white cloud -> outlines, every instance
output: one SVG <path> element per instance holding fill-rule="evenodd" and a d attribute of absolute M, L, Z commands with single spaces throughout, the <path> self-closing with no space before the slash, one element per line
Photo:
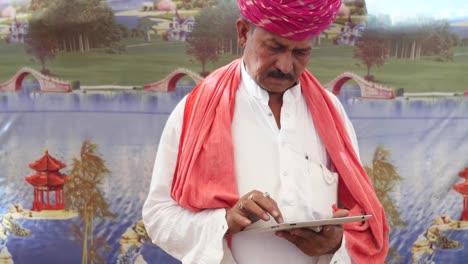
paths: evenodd
<path fill-rule="evenodd" d="M 464 17 L 468 17 L 468 1 L 464 0 L 452 0 L 448 1 L 432 0 L 395 0 L 391 1 L 377 0 L 366 0 L 367 9 L 369 14 L 389 14 L 394 23 L 404 21 L 408 19 L 413 20 L 417 19 L 419 17 L 429 17 L 439 19 L 450 19 Z"/>

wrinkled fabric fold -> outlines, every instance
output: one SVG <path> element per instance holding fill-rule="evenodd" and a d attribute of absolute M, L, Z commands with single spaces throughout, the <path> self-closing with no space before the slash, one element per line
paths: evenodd
<path fill-rule="evenodd" d="M 234 173 L 234 159 L 231 130 L 231 125 L 234 108 L 235 93 L 239 85 L 240 75 L 239 60 L 215 71 L 197 85 L 187 98 L 184 112 L 183 125 L 179 146 L 179 153 L 172 186 L 172 197 L 184 207 L 196 211 L 211 208 L 229 208 L 238 201 L 238 195 Z"/>
<path fill-rule="evenodd" d="M 240 83 L 241 67 L 241 60 L 239 59 L 215 71 L 198 84 L 188 96 L 185 107 L 182 131 L 180 138 L 177 163 L 172 184 L 171 195 L 179 205 L 193 211 L 215 208 L 231 208 L 239 199 L 234 168 L 234 147 L 232 143 L 231 126 L 235 104 L 235 95 Z M 377 198 L 371 183 L 355 152 L 342 119 L 325 90 L 307 69 L 300 77 L 300 83 L 303 95 L 310 110 L 315 126 L 340 177 L 338 192 L 340 203 L 346 208 L 350 209 L 351 215 L 373 214 L 367 223 L 354 223 L 345 225 L 347 247 L 352 258 L 357 263 L 383 263 L 388 251 L 388 240 L 389 230 L 384 210 Z"/>

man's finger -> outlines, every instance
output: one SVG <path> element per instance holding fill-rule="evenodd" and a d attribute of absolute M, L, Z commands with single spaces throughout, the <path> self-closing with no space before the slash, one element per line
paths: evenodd
<path fill-rule="evenodd" d="M 298 229 L 294 229 L 290 230 L 291 235 L 292 235 L 306 239 L 322 239 L 324 235 L 319 232 L 314 231 L 307 228 L 296 228 Z"/>
<path fill-rule="evenodd" d="M 252 223 L 244 214 L 241 210 L 236 208 L 237 209 L 231 209 L 227 211 L 227 219 L 226 217 L 229 227 L 228 232 L 232 234 L 236 233 L 240 231 L 245 227 L 251 224 Z"/>
<path fill-rule="evenodd" d="M 329 226 L 324 226 L 324 228 L 322 230 L 322 234 L 324 237 L 331 238 L 338 236 L 340 236 L 341 237 L 343 232 L 343 226 L 341 225 L 331 225 Z"/>
<path fill-rule="evenodd" d="M 291 234 L 290 232 L 284 231 L 279 231 L 275 233 L 277 234 L 276 235 L 283 238 L 296 245 L 299 243 L 299 237 L 296 236 Z"/>
<path fill-rule="evenodd" d="M 259 206 L 266 212 L 270 214 L 276 221 L 277 222 L 282 224 L 283 220 L 281 212 L 278 207 L 276 202 L 273 198 L 268 195 L 269 196 L 266 196 L 262 193 L 255 193 L 251 200 L 254 201 Z"/>
<path fill-rule="evenodd" d="M 334 218 L 346 217 L 349 216 L 349 210 L 343 209 L 338 209 L 338 210 L 334 212 L 333 217 Z"/>
<path fill-rule="evenodd" d="M 339 239 L 342 237 L 343 227 L 339 225 L 327 225 L 329 226 L 324 226 L 322 230 L 318 232 L 305 228 L 292 229 L 290 232 L 291 235 L 307 240 L 314 240 L 319 241 L 323 240 L 324 242 L 330 239 Z"/>
<path fill-rule="evenodd" d="M 269 220 L 269 216 L 266 211 L 264 211 L 260 205 L 255 200 L 251 199 L 248 199 L 243 202 L 243 211 L 245 211 L 248 215 L 252 215 L 265 221 L 267 221 Z"/>
<path fill-rule="evenodd" d="M 236 214 L 233 216 L 234 222 L 243 227 L 244 227 L 251 224 L 252 222 L 246 217 L 240 214 Z"/>

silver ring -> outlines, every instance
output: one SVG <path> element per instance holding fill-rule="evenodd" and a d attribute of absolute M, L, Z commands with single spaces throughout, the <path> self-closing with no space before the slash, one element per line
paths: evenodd
<path fill-rule="evenodd" d="M 269 198 L 270 196 L 270 194 L 268 192 L 264 192 L 263 195 L 265 198 Z"/>

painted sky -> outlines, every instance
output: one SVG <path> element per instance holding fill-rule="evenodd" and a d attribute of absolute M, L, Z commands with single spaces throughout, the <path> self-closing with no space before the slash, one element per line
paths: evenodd
<path fill-rule="evenodd" d="M 464 18 L 468 17 L 468 1 L 464 0 L 447 0 L 443 1 L 437 0 L 394 0 L 390 1 L 384 0 L 366 0 L 367 9 L 369 14 L 386 14 L 391 16 L 393 22 L 401 22 L 408 18 L 427 17 L 431 17 L 439 19 L 444 19 L 453 20 L 459 18 Z"/>

